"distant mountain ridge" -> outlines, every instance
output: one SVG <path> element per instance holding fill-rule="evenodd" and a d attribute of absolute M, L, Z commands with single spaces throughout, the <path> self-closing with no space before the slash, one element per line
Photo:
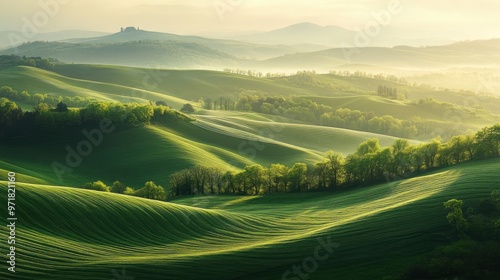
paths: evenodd
<path fill-rule="evenodd" d="M 181 35 L 151 31 L 139 30 L 140 29 L 133 30 L 131 29 L 120 32 L 104 36 L 89 38 L 67 40 L 64 42 L 73 43 L 120 43 L 124 42 L 145 40 L 166 41 L 173 41 L 183 43 L 193 43 L 203 45 L 239 58 L 258 59 L 266 59 L 286 54 L 290 54 L 300 52 L 305 52 L 321 50 L 328 48 L 323 46 L 313 46 L 306 44 L 298 44 L 294 46 L 288 46 L 285 44 L 279 44 L 271 45 L 240 42 L 235 40 L 207 38 L 198 36 Z"/>
<path fill-rule="evenodd" d="M 65 62 L 121 65 L 128 66 L 149 67 L 153 66 L 176 69 L 201 69 L 220 70 L 224 68 L 236 68 L 272 72 L 295 72 L 301 70 L 315 70 L 323 72 L 341 68 L 345 69 L 352 65 L 363 65 L 367 68 L 393 69 L 395 72 L 419 70 L 431 71 L 453 67 L 488 67 L 500 64 L 498 52 L 500 48 L 500 39 L 468 41 L 439 46 L 417 47 L 407 46 L 385 47 L 344 48 L 337 46 L 328 48 L 314 45 L 316 39 L 327 33 L 338 34 L 336 40 L 349 35 L 352 31 L 333 26 L 323 27 L 309 23 L 302 23 L 259 35 L 265 37 L 271 37 L 283 43 L 279 45 L 270 45 L 249 43 L 226 39 L 215 39 L 196 36 L 189 36 L 140 30 L 132 27 L 126 28 L 121 32 L 107 35 L 87 38 L 68 39 L 58 42 L 33 42 L 0 51 L 0 55 L 13 54 L 58 59 Z M 293 40 L 302 34 L 305 43 Z M 295 43 L 292 47 L 285 43 Z"/>
<path fill-rule="evenodd" d="M 344 41 L 351 41 L 357 32 L 337 26 L 322 26 L 308 22 L 296 24 L 271 31 L 242 35 L 236 35 L 227 38 L 248 42 L 264 44 L 284 44 L 288 45 L 307 44 L 313 44 L 327 46 L 331 47 Z"/>
<path fill-rule="evenodd" d="M 273 67 L 277 69 L 309 69 L 323 71 L 327 71 L 332 69 L 336 66 L 344 66 L 349 64 L 366 65 L 371 65 L 381 67 L 388 67 L 401 70 L 416 69 L 444 69 L 450 67 L 475 67 L 494 66 L 500 64 L 500 55 L 497 53 L 500 48 L 500 39 L 466 41 L 440 46 L 417 47 L 405 46 L 398 46 L 390 48 L 377 47 L 357 48 L 333 48 L 316 52 L 304 53 L 283 56 L 267 60 L 260 64 L 264 67 Z"/>

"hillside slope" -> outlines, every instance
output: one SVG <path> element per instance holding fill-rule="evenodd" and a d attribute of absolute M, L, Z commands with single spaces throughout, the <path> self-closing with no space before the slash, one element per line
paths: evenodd
<path fill-rule="evenodd" d="M 335 194 L 293 194 L 270 196 L 241 197 L 223 196 L 186 198 L 167 203 L 92 191 L 32 184 L 21 182 L 25 178 L 19 173 L 16 202 L 19 206 L 18 253 L 23 264 L 19 265 L 16 279 L 110 279 L 117 274 L 138 279 L 278 279 L 295 264 L 300 265 L 303 260 L 314 255 L 315 248 L 322 243 L 333 243 L 333 249 L 311 274 L 312 278 L 358 279 L 379 278 L 410 263 L 415 257 L 447 241 L 444 234 L 448 229 L 442 202 L 452 198 L 459 198 L 472 205 L 498 187 L 500 182 L 496 172 L 500 165 L 499 159 L 464 164 L 412 179 Z M 6 200 L 6 181 L 1 181 L 0 199 Z M 2 278 L 8 277 L 6 269 L 0 272 Z M 2 227 L 0 231 L 6 234 L 6 228 Z M 0 217 L 6 219 L 4 211 Z"/>
<path fill-rule="evenodd" d="M 223 170 L 233 170 L 257 163 L 264 165 L 275 163 L 276 160 L 289 165 L 298 161 L 315 162 L 322 158 L 318 152 L 285 143 L 258 143 L 266 148 L 266 152 L 257 152 L 252 158 L 247 150 L 253 148 L 249 141 L 236 135 L 226 135 L 210 131 L 191 124 L 172 124 L 167 127 L 162 125 L 155 125 L 119 130 L 105 136 L 101 145 L 94 148 L 91 154 L 83 158 L 81 164 L 74 168 L 72 172 L 66 172 L 63 176 L 63 181 L 59 181 L 52 166 L 53 162 L 65 164 L 69 149 L 75 150 L 79 142 L 87 139 L 83 134 L 75 135 L 70 139 L 52 140 L 48 143 L 44 142 L 29 143 L 5 144 L 0 145 L 2 156 L 0 163 L 0 168 L 4 169 L 21 167 L 26 169 L 26 175 L 39 178 L 53 185 L 62 185 L 79 186 L 90 181 L 102 180 L 110 184 L 116 180 L 120 181 L 135 188 L 142 187 L 145 182 L 152 180 L 164 186 L 168 185 L 169 177 L 172 173 L 198 165 L 217 167 Z"/>

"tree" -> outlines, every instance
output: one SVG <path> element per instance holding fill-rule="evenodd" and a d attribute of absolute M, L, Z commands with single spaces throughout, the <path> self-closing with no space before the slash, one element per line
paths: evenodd
<path fill-rule="evenodd" d="M 184 104 L 180 111 L 187 114 L 190 114 L 195 112 L 195 110 L 193 106 L 191 104 L 187 103 L 188 104 Z"/>
<path fill-rule="evenodd" d="M 386 176 L 391 176 L 389 175 L 395 174 L 394 159 L 392 148 L 386 148 L 376 154 L 375 157 L 375 176 L 374 180 L 378 181 L 382 180 Z"/>
<path fill-rule="evenodd" d="M 0 98 L 0 131 L 6 130 L 4 135 L 7 135 L 7 130 L 14 128 L 19 128 L 17 124 L 21 119 L 23 117 L 23 113 L 22 109 L 18 107 L 17 103 L 11 102 L 5 98 Z"/>
<path fill-rule="evenodd" d="M 68 110 L 68 106 L 64 103 L 62 101 L 60 102 L 56 105 L 56 112 L 67 112 Z"/>
<path fill-rule="evenodd" d="M 125 190 L 125 186 L 119 181 L 115 181 L 112 186 L 111 188 L 111 192 L 121 194 L 123 194 Z"/>
<path fill-rule="evenodd" d="M 123 194 L 127 195 L 131 195 L 131 196 L 135 195 L 135 190 L 129 187 L 126 187 L 123 193 Z"/>
<path fill-rule="evenodd" d="M 467 229 L 468 227 L 468 223 L 467 221 L 463 216 L 462 208 L 463 204 L 463 200 L 451 199 L 444 203 L 444 208 L 450 210 L 450 211 L 447 215 L 447 219 L 450 224 L 454 229 L 455 230 L 460 233 L 464 233 Z"/>
<path fill-rule="evenodd" d="M 248 180 L 247 176 L 247 172 L 243 171 L 238 173 L 237 173 L 234 178 L 235 182 L 238 187 L 238 188 L 237 192 L 243 194 L 247 195 Z"/>
<path fill-rule="evenodd" d="M 450 155 L 455 163 L 457 164 L 465 160 L 466 160 L 467 145 L 467 140 L 466 136 L 460 135 L 461 136 L 456 136 L 451 138 L 447 143 L 448 146 L 450 150 Z"/>
<path fill-rule="evenodd" d="M 221 193 L 222 182 L 222 178 L 223 174 L 221 170 L 217 168 L 208 168 L 206 172 L 208 186 L 210 190 L 210 194 L 215 194 L 215 187 L 217 187 L 217 193 Z"/>
<path fill-rule="evenodd" d="M 194 188 L 195 188 L 191 174 L 192 174 L 191 170 L 183 170 L 175 173 L 171 175 L 170 180 L 170 191 L 172 196 L 174 196 L 191 195 L 195 193 Z"/>
<path fill-rule="evenodd" d="M 40 103 L 35 106 L 33 111 L 34 113 L 39 115 L 43 113 L 49 112 L 51 108 L 48 104 L 44 103 Z"/>
<path fill-rule="evenodd" d="M 110 192 L 110 188 L 104 183 L 101 181 L 96 181 L 96 182 L 84 184 L 83 188 L 97 191 Z"/>
<path fill-rule="evenodd" d="M 434 139 L 431 143 L 421 145 L 418 148 L 417 154 L 419 152 L 423 159 L 426 169 L 430 169 L 434 167 L 435 163 L 436 156 L 438 155 L 439 148 L 441 144 L 438 140 Z"/>
<path fill-rule="evenodd" d="M 291 191 L 296 192 L 301 192 L 303 184 L 306 178 L 305 178 L 307 171 L 307 165 L 304 163 L 295 163 L 289 170 L 287 175 L 288 179 L 291 184 Z"/>
<path fill-rule="evenodd" d="M 34 94 L 32 97 L 33 101 L 37 104 L 44 102 L 44 96 L 42 94 L 38 93 Z"/>
<path fill-rule="evenodd" d="M 144 187 L 136 191 L 135 190 L 135 195 L 141 197 L 145 198 L 158 200 L 162 200 L 162 201 L 166 199 L 166 195 L 165 191 L 163 187 L 156 185 L 154 182 L 150 181 L 146 182 Z"/>
<path fill-rule="evenodd" d="M 271 191 L 271 188 L 274 187 L 274 191 L 278 193 L 280 189 L 285 191 L 286 187 L 286 176 L 288 169 L 287 167 L 281 164 L 273 164 L 269 167 L 268 171 L 267 178 L 270 182 L 268 193 L 272 192 Z"/>
<path fill-rule="evenodd" d="M 335 188 L 339 185 L 341 181 L 341 177 L 343 170 L 345 162 L 345 158 L 343 154 L 331 151 L 328 151 L 326 155 L 327 171 L 326 169 L 329 180 L 329 187 L 331 188 Z"/>
<path fill-rule="evenodd" d="M 394 160 L 393 163 L 393 167 L 391 168 L 395 175 L 400 176 L 404 174 L 409 171 L 408 169 L 410 165 L 409 163 L 409 159 L 406 152 L 408 147 L 410 146 L 408 140 L 401 139 L 397 139 L 392 146 L 392 151 Z"/>
<path fill-rule="evenodd" d="M 231 171 L 226 171 L 228 172 L 225 172 L 222 178 L 222 180 L 224 183 L 226 187 L 225 193 L 226 192 L 234 194 L 236 193 L 236 186 L 235 173 Z"/>
<path fill-rule="evenodd" d="M 329 170 L 328 162 L 324 160 L 315 164 L 314 169 L 314 170 L 318 179 L 318 187 L 321 191 L 322 190 L 326 189 L 329 176 L 328 172 Z"/>
<path fill-rule="evenodd" d="M 244 170 L 245 173 L 251 188 L 252 188 L 253 192 L 254 196 L 255 195 L 261 194 L 260 193 L 264 179 L 265 169 L 260 165 L 253 165 L 249 166 L 246 166 Z"/>
<path fill-rule="evenodd" d="M 191 183 L 195 189 L 196 190 L 192 193 L 194 194 L 203 195 L 205 194 L 205 186 L 209 175 L 208 173 L 208 169 L 204 167 L 200 166 L 195 166 L 194 168 L 189 171 Z"/>
<path fill-rule="evenodd" d="M 168 105 L 165 101 L 159 100 L 161 101 L 156 101 L 155 104 L 157 106 L 163 106 L 168 107 Z"/>
<path fill-rule="evenodd" d="M 356 153 L 357 155 L 362 156 L 363 156 L 370 153 L 375 153 L 381 150 L 380 145 L 378 138 L 371 138 L 366 141 L 361 143 L 358 147 Z"/>
<path fill-rule="evenodd" d="M 491 127 L 484 128 L 476 134 L 476 138 L 478 143 L 478 149 L 480 153 L 481 157 L 496 157 L 500 155 L 500 123 Z"/>

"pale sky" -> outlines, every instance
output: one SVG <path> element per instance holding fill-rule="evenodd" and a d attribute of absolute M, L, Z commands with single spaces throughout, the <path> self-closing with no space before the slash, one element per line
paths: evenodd
<path fill-rule="evenodd" d="M 137 26 L 145 30 L 184 34 L 192 34 L 226 32 L 239 32 L 261 30 L 270 30 L 301 22 L 311 22 L 321 25 L 336 25 L 351 29 L 362 29 L 372 18 L 372 13 L 385 9 L 392 0 L 314 0 L 304 1 L 280 0 L 121 0 L 0 0 L 0 31 L 20 31 L 27 22 L 37 23 L 38 32 L 46 32 L 75 29 L 96 31 L 117 32 L 121 26 Z M 418 0 L 400 0 L 402 11 L 394 15 L 390 23 L 391 30 L 400 30 L 407 38 L 424 37 L 446 37 L 452 39 L 474 39 L 500 37 L 500 0 Z M 58 3 L 54 9 L 44 10 L 39 3 Z M 215 4 L 222 10 L 217 11 Z"/>

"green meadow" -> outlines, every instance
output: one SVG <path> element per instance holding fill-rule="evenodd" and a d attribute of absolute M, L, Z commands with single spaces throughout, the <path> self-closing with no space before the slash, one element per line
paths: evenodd
<path fill-rule="evenodd" d="M 464 164 L 410 179 L 340 193 L 310 194 L 290 194 L 263 196 L 230 196 L 226 195 L 182 198 L 169 202 L 161 202 L 132 197 L 50 185 L 21 171 L 17 175 L 18 233 L 19 279 L 111 279 L 115 271 L 137 279 L 278 279 L 295 264 L 301 264 L 304 259 L 313 256 L 319 238 L 337 244 L 326 260 L 318 262 L 318 267 L 311 275 L 311 279 L 378 279 L 394 271 L 402 270 L 411 263 L 414 257 L 426 253 L 438 244 L 446 242 L 448 229 L 443 202 L 457 196 L 472 206 L 499 186 L 496 172 L 500 165 L 499 159 Z M 2 181 L 1 199 L 6 200 L 6 182 Z M 1 277 L 8 277 L 5 271 L 0 271 Z M 6 234 L 6 229 L 2 227 L 2 234 Z"/>
<path fill-rule="evenodd" d="M 405 273 L 417 259 L 454 240 L 455 236 L 442 203 L 454 198 L 463 200 L 466 207 L 475 208 L 499 186 L 500 160 L 495 158 L 498 152 L 495 126 L 482 139 L 479 129 L 499 122 L 500 98 L 457 91 L 429 88 L 384 77 L 304 73 L 258 77 L 221 71 L 138 68 L 112 65 L 60 64 L 49 70 L 26 66 L 17 66 L 0 70 L 0 85 L 35 94 L 87 98 L 93 105 L 81 108 L 35 104 L 29 100 L 13 100 L 23 111 L 27 124 L 55 129 L 54 135 L 0 137 L 0 200 L 7 201 L 7 173 L 16 172 L 17 253 L 16 279 L 384 279 Z M 368 114 L 377 117 L 389 116 L 398 121 L 420 121 L 427 130 L 440 132 L 436 125 L 453 127 L 458 123 L 460 127 L 449 137 L 435 133 L 401 140 L 409 145 L 396 152 L 394 144 L 400 137 L 371 132 L 364 126 L 342 128 L 305 120 L 288 112 L 298 112 L 305 103 L 317 108 L 327 108 L 329 113 L 349 109 L 360 123 Z M 75 151 L 86 138 L 83 129 L 96 124 L 80 116 L 92 118 L 110 104 L 127 104 L 153 110 L 147 122 L 121 126 L 104 137 L 81 162 L 58 178 L 54 163 L 67 164 L 68 149 Z M 197 167 L 211 168 L 243 181 L 244 192 L 208 192 L 208 182 L 201 183 L 207 190 L 196 195 L 173 195 L 172 176 Z M 267 172 L 278 162 L 289 168 L 285 176 L 292 178 L 293 167 L 307 167 L 297 191 L 292 188 L 293 178 L 283 184 L 286 191 L 265 194 L 264 188 L 253 195 L 247 189 L 251 177 L 238 177 L 251 167 L 260 166 Z M 318 171 L 329 150 L 341 153 L 339 163 L 343 168 L 338 179 L 342 184 L 320 189 Z M 257 104 L 268 97 L 298 108 L 276 107 L 273 112 L 263 113 L 250 106 L 248 110 L 237 109 L 237 103 L 247 96 L 254 96 Z M 133 191 L 131 195 L 85 189 L 85 183 L 98 181 L 110 187 L 117 180 Z M 160 201 L 139 197 L 137 193 L 149 180 L 164 188 L 167 198 Z M 394 171 L 382 166 L 377 180 L 372 167 L 361 164 L 390 153 Z M 181 108 L 191 121 L 170 120 L 153 121 L 157 109 L 175 113 Z M 57 127 L 53 119 L 71 113 L 81 118 L 79 124 Z M 233 101 L 234 108 L 230 110 L 207 108 L 205 101 L 225 99 Z M 380 96 L 376 89 L 381 86 L 389 87 L 404 95 L 400 100 Z M 0 104 L 12 112 L 20 112 L 0 95 Z M 358 172 L 347 168 L 355 159 L 361 159 Z M 476 145 L 474 154 L 465 148 L 467 138 Z M 0 279 L 11 279 L 6 270 L 0 270 Z M 483 140 L 494 148 L 484 153 Z M 463 103 L 468 97 L 474 100 L 474 107 Z M 6 237 L 8 228 L 1 226 L 0 233 Z M 0 211 L 0 219 L 7 220 L 6 211 Z M 6 243 L 1 242 L 2 252 L 8 250 Z M 474 134 L 472 138 L 451 136 Z M 195 112 L 184 110 L 189 103 Z M 269 182 L 272 175 L 262 173 Z M 302 181 L 310 185 L 300 189 Z"/>

